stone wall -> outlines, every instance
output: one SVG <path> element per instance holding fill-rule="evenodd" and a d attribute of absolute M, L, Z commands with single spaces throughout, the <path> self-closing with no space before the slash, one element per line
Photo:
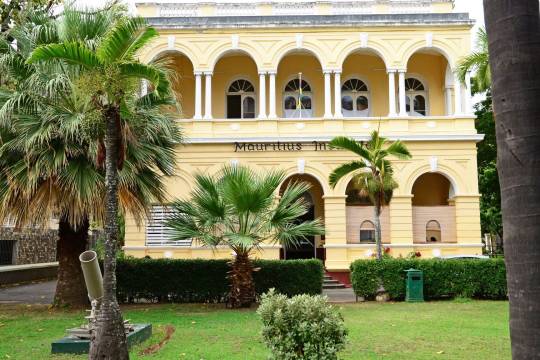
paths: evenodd
<path fill-rule="evenodd" d="M 22 230 L 16 230 L 10 227 L 0 227 L 0 241 L 11 240 L 15 240 L 15 254 L 13 264 L 28 264 L 54 262 L 56 258 L 57 238 L 58 234 L 57 230 L 47 229 L 49 230 L 27 228 Z"/>

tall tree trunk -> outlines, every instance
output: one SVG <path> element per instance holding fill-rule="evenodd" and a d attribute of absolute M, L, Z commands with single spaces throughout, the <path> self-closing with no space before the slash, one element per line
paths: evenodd
<path fill-rule="evenodd" d="M 127 343 L 122 317 L 116 297 L 116 255 L 118 236 L 118 225 L 117 221 L 118 205 L 118 195 L 117 191 L 118 183 L 118 167 L 117 159 L 119 154 L 118 147 L 119 129 L 118 125 L 120 116 L 119 107 L 111 105 L 105 110 L 106 128 L 106 134 L 105 138 L 106 154 L 105 169 L 106 195 L 105 230 L 106 237 L 105 244 L 104 275 L 103 281 L 104 295 L 101 304 L 101 309 L 97 318 L 97 330 L 92 339 L 89 355 L 90 359 L 124 360 L 129 358 Z"/>
<path fill-rule="evenodd" d="M 79 255 L 87 249 L 89 222 L 86 217 L 79 226 L 75 229 L 71 226 L 66 216 L 62 216 L 59 223 L 57 250 L 59 264 L 58 271 L 58 277 L 53 304 L 56 307 L 70 306 L 75 307 L 83 307 L 89 303 L 85 284 L 81 266 L 79 260 Z"/>
<path fill-rule="evenodd" d="M 243 252 L 241 253 L 237 253 L 235 259 L 230 262 L 231 270 L 228 276 L 231 285 L 229 301 L 229 306 L 233 308 L 248 307 L 255 301 L 255 288 L 253 278 L 253 266 L 249 258 L 249 252 Z"/>
<path fill-rule="evenodd" d="M 382 260 L 382 246 L 381 227 L 380 218 L 381 210 L 381 206 L 379 201 L 375 201 L 377 202 L 374 205 L 374 211 L 375 233 L 375 239 L 377 251 L 377 260 Z"/>
<path fill-rule="evenodd" d="M 496 129 L 498 153 L 498 164 L 501 192 L 505 255 L 510 306 L 510 330 L 513 359 L 540 359 L 540 134 L 540 25 L 538 0 L 484 0 L 486 26 L 489 42 L 490 64 L 492 72 L 492 86 L 494 117 L 496 118 Z"/>

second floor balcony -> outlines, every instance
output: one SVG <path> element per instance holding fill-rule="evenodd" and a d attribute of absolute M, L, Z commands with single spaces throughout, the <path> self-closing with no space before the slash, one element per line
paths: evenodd
<path fill-rule="evenodd" d="M 260 70 L 249 55 L 241 51 L 229 51 L 214 64 L 213 71 L 196 71 L 188 58 L 179 52 L 169 51 L 163 52 L 160 56 L 169 58 L 174 70 L 174 88 L 181 106 L 181 119 L 190 137 L 207 135 L 212 137 L 225 136 L 250 136 L 258 131 L 274 133 L 278 136 L 300 136 L 329 135 L 365 132 L 379 127 L 386 133 L 406 134 L 411 133 L 475 133 L 472 112 L 469 76 L 463 85 L 453 73 L 444 55 L 432 50 L 415 52 L 408 60 L 406 68 L 389 68 L 377 54 L 368 50 L 352 52 L 344 61 L 340 68 L 323 69 L 316 55 L 305 50 L 296 50 L 284 56 L 275 70 Z"/>

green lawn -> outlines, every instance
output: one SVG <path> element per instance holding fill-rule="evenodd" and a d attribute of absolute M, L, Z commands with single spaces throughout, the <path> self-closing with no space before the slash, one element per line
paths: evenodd
<path fill-rule="evenodd" d="M 487 301 L 450 301 L 414 304 L 402 303 L 390 303 L 384 304 L 370 303 L 343 305 L 342 310 L 350 333 L 346 350 L 341 355 L 342 359 L 510 359 L 510 350 L 508 326 L 508 303 Z M 151 322 L 154 327 L 154 334 L 149 341 L 131 350 L 132 359 L 192 359 L 196 360 L 265 359 L 268 353 L 260 339 L 260 323 L 254 310 L 234 311 L 225 309 L 221 306 L 189 305 L 124 306 L 125 317 L 133 322 Z M 31 306 L 20 307 L 0 306 L 0 359 L 70 359 L 79 357 L 50 355 L 50 342 L 63 336 L 65 329 L 80 324 L 83 312 L 63 311 L 50 311 L 46 308 Z M 176 330 L 171 340 L 156 354 L 144 356 L 140 355 L 141 350 L 163 338 L 163 325 L 172 324 Z"/>

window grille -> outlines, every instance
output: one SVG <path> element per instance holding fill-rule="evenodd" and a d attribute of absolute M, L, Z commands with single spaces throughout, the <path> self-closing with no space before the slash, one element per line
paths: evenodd
<path fill-rule="evenodd" d="M 150 215 L 146 227 L 146 245 L 150 247 L 153 246 L 168 246 L 187 247 L 191 246 L 192 241 L 191 239 L 172 241 L 172 230 L 166 226 L 166 221 L 171 218 L 175 211 L 170 206 L 153 205 L 150 211 Z"/>

